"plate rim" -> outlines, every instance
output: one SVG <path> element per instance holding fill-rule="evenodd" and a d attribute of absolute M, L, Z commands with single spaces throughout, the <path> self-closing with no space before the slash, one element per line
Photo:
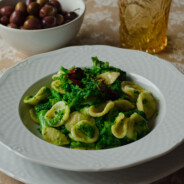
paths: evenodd
<path fill-rule="evenodd" d="M 5 170 L 0 164 L 0 171 L 5 174 L 17 180 L 28 184 L 28 183 L 32 183 L 35 181 L 30 181 L 29 179 L 25 179 L 25 175 L 19 175 L 19 176 L 16 174 L 11 171 L 13 170 L 8 170 L 6 166 Z M 180 162 L 180 164 L 179 166 L 175 166 L 174 169 L 172 166 L 172 170 L 170 169 L 169 171 L 165 171 L 163 176 L 163 174 L 161 174 L 156 177 L 154 177 L 154 179 L 147 181 L 145 182 L 150 182 L 148 183 L 154 182 L 166 177 L 175 172 L 178 170 L 183 168 L 184 164 L 181 164 L 182 163 L 184 162 Z M 3 149 L 6 149 L 7 152 L 10 153 L 12 152 L 3 146 L 1 147 L 0 148 L 0 152 L 2 148 Z M 24 159 L 20 157 L 22 159 L 23 159 L 23 162 L 29 162 L 34 165 L 36 163 L 31 162 L 27 160 L 24 160 Z M 158 162 L 158 160 L 156 159 L 154 160 L 153 160 L 149 163 L 147 164 L 151 164 L 151 162 Z M 167 157 L 169 155 L 165 155 L 164 157 L 159 158 L 157 159 L 161 159 L 163 160 L 165 156 Z M 144 168 L 144 164 L 142 164 L 136 167 L 141 167 L 143 166 Z M 174 153 L 179 150 L 174 151 L 176 150 L 172 151 L 175 152 L 170 154 L 174 154 Z M 48 166 L 43 166 L 46 167 Z M 19 171 L 18 174 L 20 173 Z"/>
<path fill-rule="evenodd" d="M 50 164 L 33 159 L 26 155 L 21 153 L 20 151 L 15 148 L 9 147 L 11 146 L 5 145 L 1 140 L 0 143 L 1 144 L 6 147 L 10 150 L 14 152 L 16 154 L 24 158 L 33 162 L 40 163 L 40 164 L 53 167 L 67 170 L 80 171 L 84 171 L 88 172 L 93 171 L 103 171 L 116 170 L 118 169 L 131 167 L 151 160 L 159 157 L 165 154 L 166 154 L 176 148 L 184 139 L 184 136 L 182 139 L 178 140 L 177 141 L 171 148 L 166 151 L 156 155 L 150 158 L 144 159 L 138 162 L 132 163 L 133 164 L 128 164 L 125 166 L 116 167 L 108 168 L 90 168 L 92 169 L 87 168 L 75 169 L 70 167 L 66 168 L 65 166 L 63 167 L 53 164 L 54 165 Z M 5 71 L 3 75 L 2 75 L 0 79 L 0 84 L 3 79 L 4 78 L 12 72 L 18 67 L 27 63 L 32 62 L 29 60 L 33 60 L 40 57 L 45 56 L 56 53 L 61 52 L 64 50 L 72 48 L 83 48 L 87 47 L 90 48 L 99 47 L 117 49 L 126 50 L 124 51 L 142 53 L 143 55 L 147 55 L 149 57 L 155 57 L 144 52 L 132 50 L 118 48 L 116 47 L 99 45 L 95 45 L 91 46 L 87 45 L 85 46 L 72 46 L 47 53 L 35 55 L 36 56 L 32 56 L 19 63 Z M 156 60 L 162 63 L 163 61 L 165 65 L 176 75 L 178 79 L 182 81 L 183 74 L 178 71 L 172 64 L 164 60 L 157 57 L 156 56 L 157 59 Z"/>

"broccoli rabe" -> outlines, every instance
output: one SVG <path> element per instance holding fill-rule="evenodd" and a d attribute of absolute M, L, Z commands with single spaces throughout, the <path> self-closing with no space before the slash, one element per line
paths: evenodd
<path fill-rule="evenodd" d="M 49 125 L 48 124 L 44 117 L 47 111 L 48 110 L 43 110 L 39 112 L 38 115 L 37 114 L 40 124 L 40 130 L 41 132 L 43 127 L 44 129 L 44 127 Z"/>
<path fill-rule="evenodd" d="M 112 123 L 112 122 L 105 121 L 104 124 L 104 126 L 100 133 L 100 137 L 98 142 L 96 144 L 96 149 L 100 149 L 111 148 L 116 147 L 121 145 L 121 140 L 115 137 L 114 136 L 112 133 L 111 129 Z"/>
<path fill-rule="evenodd" d="M 81 124 L 78 126 L 78 130 L 79 130 L 87 136 L 87 137 L 92 138 L 93 137 L 95 132 L 95 128 L 94 127 L 89 125 L 90 124 L 83 123 L 85 124 Z"/>
<path fill-rule="evenodd" d="M 92 67 L 90 73 L 94 74 L 95 75 L 110 71 L 119 72 L 120 72 L 120 77 L 118 77 L 122 80 L 120 81 L 126 80 L 126 72 L 121 70 L 121 69 L 113 67 L 114 66 L 109 66 L 109 62 L 106 61 L 106 62 L 101 61 L 97 58 L 99 57 L 92 57 L 93 66 Z"/>
<path fill-rule="evenodd" d="M 136 98 L 134 102 L 131 101 L 131 96 L 129 93 L 122 89 L 122 85 L 126 79 L 126 73 L 120 69 L 109 65 L 109 62 L 100 61 L 97 57 L 92 57 L 93 66 L 90 68 L 81 68 L 73 66 L 74 67 L 68 69 L 61 67 L 59 72 L 56 75 L 52 76 L 53 82 L 51 84 L 51 88 L 46 87 L 42 87 L 40 91 L 36 94 L 38 97 L 26 97 L 24 102 L 30 104 L 34 109 L 40 124 L 40 131 L 46 141 L 50 142 L 57 145 L 66 145 L 67 147 L 79 149 L 104 149 L 116 147 L 128 144 L 129 143 L 135 141 L 149 133 L 148 120 L 144 112 L 140 111 L 140 108 L 136 108 L 137 106 Z M 56 108 L 56 110 L 52 111 L 53 106 L 58 104 L 65 103 L 68 109 L 68 115 L 65 117 L 66 110 Z M 133 88 L 133 95 L 137 96 L 141 94 L 138 90 Z M 54 113 L 49 119 L 46 113 L 50 111 Z M 65 118 L 61 124 L 57 125 L 64 116 Z M 143 99 L 143 105 L 149 102 L 147 100 Z M 89 124 L 82 121 L 86 119 L 89 119 Z M 111 107 L 106 107 L 107 103 L 112 103 Z M 122 136 L 118 136 L 118 132 L 122 133 Z M 73 112 L 76 116 L 72 117 Z M 63 89 L 62 93 L 59 89 Z M 30 103 L 30 99 L 34 100 Z"/>
<path fill-rule="evenodd" d="M 54 90 L 51 90 L 51 95 L 48 97 L 49 101 L 42 103 L 39 104 L 34 107 L 36 112 L 37 113 L 38 113 L 43 110 L 49 110 L 53 105 L 59 101 L 61 101 L 61 97 L 59 93 Z"/>
<path fill-rule="evenodd" d="M 34 108 L 35 108 L 36 113 L 38 113 L 43 110 L 49 110 L 52 106 L 53 105 L 49 102 L 47 102 L 45 103 L 36 105 Z"/>
<path fill-rule="evenodd" d="M 53 118 L 48 121 L 50 125 L 57 125 L 61 120 L 65 112 L 64 108 L 63 110 L 56 111 L 55 113 L 56 113 L 54 118 Z"/>
<path fill-rule="evenodd" d="M 70 148 L 81 148 L 79 147 L 86 149 L 95 148 L 95 143 L 84 143 L 76 141 L 71 141 L 70 146 Z"/>

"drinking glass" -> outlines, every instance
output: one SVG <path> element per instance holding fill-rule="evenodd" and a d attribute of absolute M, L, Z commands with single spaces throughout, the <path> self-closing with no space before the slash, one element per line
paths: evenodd
<path fill-rule="evenodd" d="M 120 34 L 121 46 L 125 48 L 140 50 L 145 51 L 149 53 L 157 53 L 164 49 L 167 45 L 167 37 L 168 21 L 170 8 L 172 0 L 118 0 L 120 20 L 120 30 L 119 28 Z"/>

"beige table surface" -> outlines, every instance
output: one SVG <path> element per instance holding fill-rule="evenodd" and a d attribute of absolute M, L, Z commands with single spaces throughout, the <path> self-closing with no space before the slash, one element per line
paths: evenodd
<path fill-rule="evenodd" d="M 83 24 L 79 33 L 70 45 L 109 45 L 117 47 L 120 47 L 118 30 L 119 26 L 119 20 L 118 13 L 117 0 L 84 0 L 86 4 L 87 8 Z M 169 24 L 168 29 L 168 45 L 166 49 L 162 52 L 156 55 L 159 57 L 169 61 L 173 64 L 184 74 L 184 0 L 173 0 L 170 16 Z M 0 36 L 0 75 L 8 68 L 28 57 L 22 54 L 23 53 L 18 52 L 7 44 Z M 169 176 L 154 183 L 155 184 L 180 184 L 184 183 L 184 168 Z M 20 184 L 22 183 L 11 178 L 0 172 L 0 184 Z"/>

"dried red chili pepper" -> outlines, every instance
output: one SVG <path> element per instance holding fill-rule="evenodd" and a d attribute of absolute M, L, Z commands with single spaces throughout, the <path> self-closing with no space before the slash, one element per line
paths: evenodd
<path fill-rule="evenodd" d="M 80 80 L 84 77 L 84 71 L 80 68 L 77 67 L 77 68 L 72 69 L 69 73 L 68 75 L 69 79 L 73 79 Z"/>
<path fill-rule="evenodd" d="M 119 98 L 119 94 L 117 92 L 110 89 L 108 89 L 107 92 L 107 98 L 111 100 L 115 100 Z"/>

